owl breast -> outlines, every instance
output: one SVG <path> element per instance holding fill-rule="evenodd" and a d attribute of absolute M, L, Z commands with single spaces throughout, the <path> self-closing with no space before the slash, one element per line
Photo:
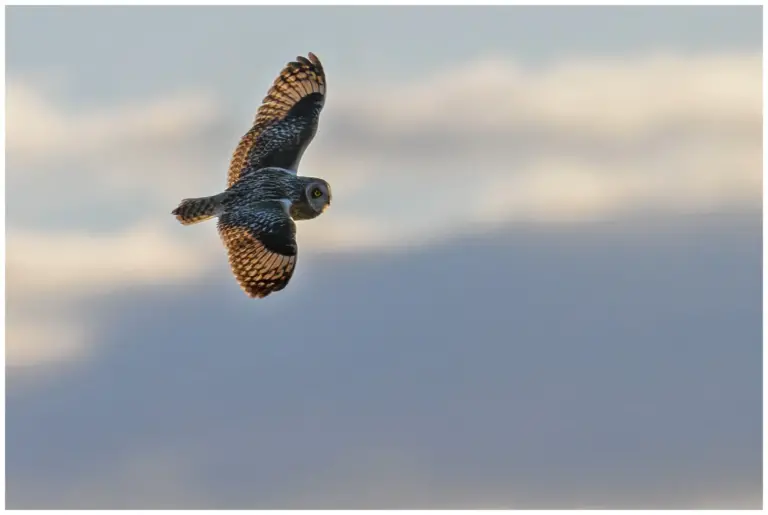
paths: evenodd
<path fill-rule="evenodd" d="M 307 202 L 303 201 L 299 201 L 292 204 L 290 211 L 290 216 L 295 220 L 307 220 L 312 219 L 316 217 L 320 214 L 311 207 Z"/>

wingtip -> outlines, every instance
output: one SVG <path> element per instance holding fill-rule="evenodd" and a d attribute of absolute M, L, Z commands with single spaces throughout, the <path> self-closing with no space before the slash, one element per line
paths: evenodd
<path fill-rule="evenodd" d="M 323 66 L 318 56 L 312 52 L 309 52 L 308 55 L 311 62 L 321 70 L 323 69 Z"/>
<path fill-rule="evenodd" d="M 307 56 L 298 55 L 295 60 L 289 64 L 295 65 L 294 66 L 303 64 L 304 65 L 313 65 L 322 68 L 321 63 L 317 55 L 312 52 L 308 52 Z"/>
<path fill-rule="evenodd" d="M 307 56 L 297 56 L 296 59 L 297 62 L 306 65 L 313 65 L 322 68 L 320 60 L 315 53 L 311 52 L 307 52 Z"/>

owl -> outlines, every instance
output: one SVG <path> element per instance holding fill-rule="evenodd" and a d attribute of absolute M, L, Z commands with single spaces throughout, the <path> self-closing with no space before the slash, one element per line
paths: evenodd
<path fill-rule="evenodd" d="M 295 270 L 298 252 L 295 221 L 316 218 L 330 206 L 332 198 L 331 186 L 324 179 L 297 175 L 298 165 L 305 150 L 315 136 L 326 93 L 326 81 L 323 68 L 318 58 L 310 52 L 307 58 L 301 56 L 286 65 L 273 83 L 257 112 L 251 129 L 242 137 L 231 158 L 227 179 L 227 189 L 213 196 L 185 199 L 171 212 L 182 225 L 191 225 L 217 217 L 217 230 L 228 254 L 231 270 L 244 292 L 251 298 L 263 298 L 286 287 Z"/>

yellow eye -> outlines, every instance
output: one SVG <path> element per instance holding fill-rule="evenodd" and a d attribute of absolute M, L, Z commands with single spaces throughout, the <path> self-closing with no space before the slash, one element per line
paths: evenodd
<path fill-rule="evenodd" d="M 318 188 L 314 188 L 312 191 L 312 195 L 314 198 L 318 198 L 322 196 L 322 191 Z"/>

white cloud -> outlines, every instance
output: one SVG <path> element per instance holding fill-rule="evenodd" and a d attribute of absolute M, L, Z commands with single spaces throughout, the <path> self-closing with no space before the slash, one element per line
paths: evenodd
<path fill-rule="evenodd" d="M 59 363 L 81 356 L 87 349 L 89 335 L 82 324 L 77 324 L 75 320 L 58 318 L 54 316 L 48 317 L 44 320 L 36 320 L 28 315 L 26 318 L 11 321 L 7 318 L 5 358 L 7 367 L 16 368 L 26 368 Z"/>
<path fill-rule="evenodd" d="M 733 53 L 691 56 L 659 54 L 620 59 L 578 57 L 535 70 L 500 58 L 464 64 L 400 84 L 350 84 L 339 81 L 323 115 L 320 132 L 302 162 L 302 173 L 326 177 L 333 183 L 336 203 L 321 220 L 301 231 L 305 248 L 364 248 L 411 241 L 427 241 L 463 226 L 492 219 L 552 223 L 616 215 L 644 209 L 708 209 L 758 200 L 761 177 L 761 55 Z M 214 155 L 194 138 L 223 122 L 213 99 L 201 94 L 168 95 L 145 103 L 75 109 L 65 105 L 48 89 L 30 81 L 13 77 L 9 82 L 8 146 L 10 158 L 24 164 L 49 163 L 11 174 L 29 176 L 21 194 L 39 195 L 40 174 L 63 173 L 46 168 L 52 160 L 74 159 L 67 176 L 71 190 L 46 200 L 49 205 L 61 207 L 108 197 L 117 210 L 126 211 L 139 199 L 164 215 L 183 197 L 215 193 L 222 187 L 230 148 Z M 246 126 L 253 113 L 247 112 L 232 126 Z"/>
<path fill-rule="evenodd" d="M 14 296 L 35 296 L 55 292 L 80 294 L 116 290 L 132 285 L 162 281 L 174 281 L 196 275 L 202 271 L 207 255 L 197 248 L 187 247 L 178 243 L 169 235 L 146 223 L 136 225 L 123 233 L 99 235 L 90 234 L 86 231 L 50 232 L 45 231 L 29 232 L 18 230 L 9 231 L 7 242 L 7 268 L 9 276 L 9 289 Z"/>
<path fill-rule="evenodd" d="M 88 319 L 87 313 L 65 315 L 59 312 L 86 296 L 103 295 L 144 285 L 173 283 L 188 280 L 203 273 L 211 260 L 210 246 L 184 244 L 145 221 L 121 233 L 97 235 L 82 231 L 65 232 L 8 230 L 6 250 L 7 303 L 14 316 L 7 317 L 6 350 L 6 365 L 25 368 L 49 364 L 78 357 L 90 347 L 92 332 L 98 330 L 98 323 Z M 51 308 L 44 314 L 41 305 Z"/>
<path fill-rule="evenodd" d="M 7 85 L 7 130 L 8 176 L 14 189 L 8 190 L 24 209 L 47 210 L 47 219 L 58 220 L 61 211 L 74 205 L 93 206 L 84 211 L 100 222 L 112 214 L 102 204 L 130 211 L 132 206 L 138 206 L 126 227 L 109 232 L 96 232 L 87 219 L 80 228 L 61 231 L 12 223 L 7 232 L 7 299 L 12 315 L 7 318 L 6 357 L 8 366 L 27 370 L 77 358 L 91 349 L 98 324 L 71 308 L 66 316 L 59 310 L 74 307 L 82 299 L 144 285 L 185 281 L 204 272 L 212 246 L 185 244 L 183 238 L 192 234 L 174 233 L 160 225 L 154 215 L 162 214 L 169 227 L 177 225 L 170 215 L 175 200 L 184 196 L 179 184 L 192 188 L 205 181 L 205 164 L 195 143 L 220 117 L 212 97 L 188 91 L 148 100 L 109 105 L 69 106 L 59 97 L 61 82 L 11 76 Z M 38 306 L 52 303 L 54 298 L 59 308 L 42 309 Z M 150 208 L 157 206 L 157 214 L 146 208 L 146 199 Z"/>
<path fill-rule="evenodd" d="M 19 165 L 41 164 L 50 161 L 59 161 L 63 158 L 87 158 L 125 146 L 135 147 L 168 145 L 191 136 L 202 126 L 212 123 L 217 115 L 216 107 L 211 98 L 201 94 L 183 92 L 147 102 L 135 102 L 104 107 L 68 108 L 55 98 L 55 93 L 41 84 L 13 77 L 8 82 L 6 91 L 7 151 Z"/>
<path fill-rule="evenodd" d="M 471 132 L 483 129 L 502 130 L 520 126 L 539 127 L 593 134 L 609 138 L 635 138 L 672 124 L 759 124 L 761 120 L 761 53 L 689 56 L 658 54 L 632 58 L 574 58 L 540 69 L 525 68 L 512 61 L 496 58 L 470 63 L 436 73 L 430 77 L 395 86 L 388 84 L 347 88 L 342 92 L 349 98 L 335 102 L 334 107 L 354 117 L 364 116 L 376 121 L 380 128 L 395 131 L 442 127 Z"/>
<path fill-rule="evenodd" d="M 158 96 L 154 98 L 102 105 L 72 106 L 63 101 L 61 84 L 11 76 L 7 86 L 7 164 L 9 181 L 23 196 L 40 198 L 41 192 L 50 189 L 46 203 L 53 208 L 65 208 L 75 202 L 91 203 L 108 198 L 117 209 L 145 200 L 169 212 L 175 200 L 224 183 L 228 155 L 213 155 L 204 143 L 222 118 L 213 96 L 193 91 L 181 91 Z"/>
<path fill-rule="evenodd" d="M 400 84 L 342 86 L 327 106 L 320 132 L 308 156 L 304 171 L 348 188 L 347 197 L 335 193 L 337 200 L 325 217 L 341 232 L 344 220 L 353 220 L 368 237 L 359 239 L 359 245 L 428 242 L 476 223 L 496 222 L 564 223 L 621 217 L 650 211 L 691 214 L 760 205 L 762 176 L 762 142 L 761 55 L 736 53 L 690 56 L 661 54 L 620 59 L 574 58 L 540 69 L 525 68 L 510 60 L 492 59 L 459 66 Z"/>
<path fill-rule="evenodd" d="M 60 211 L 74 205 L 95 206 L 86 213 L 99 211 L 98 220 L 112 216 L 108 209 L 94 207 L 105 202 L 117 209 L 139 206 L 128 226 L 114 232 L 95 232 L 87 220 L 81 228 L 64 231 L 11 225 L 7 232 L 7 300 L 13 315 L 7 319 L 6 356 L 7 366 L 28 370 L 77 358 L 90 350 L 98 325 L 83 315 L 65 315 L 52 308 L 45 313 L 36 306 L 54 299 L 63 307 L 70 307 L 86 297 L 108 294 L 143 285 L 184 281 L 203 273 L 211 256 L 210 245 L 181 243 L 189 234 L 165 232 L 153 216 L 163 214 L 169 227 L 176 225 L 170 214 L 175 201 L 206 182 L 205 162 L 195 144 L 203 132 L 217 122 L 219 114 L 211 97 L 196 93 L 182 92 L 142 102 L 76 108 L 63 103 L 49 81 L 12 77 L 7 84 L 7 131 L 8 175 L 17 191 L 9 191 L 16 198 L 34 200 L 20 204 L 26 209 L 46 209 L 48 219 L 57 219 Z M 147 210 L 137 198 L 159 209 L 156 213 Z"/>
<path fill-rule="evenodd" d="M 643 210 L 679 214 L 690 214 L 712 212 L 735 206 L 758 207 L 761 184 L 761 150 L 753 145 L 726 144 L 719 147 L 703 147 L 666 156 L 662 160 L 652 156 L 614 164 L 593 162 L 557 157 L 539 160 L 508 179 L 490 180 L 484 192 L 474 195 L 478 220 L 490 220 L 494 219 L 562 223 L 611 218 Z"/>

